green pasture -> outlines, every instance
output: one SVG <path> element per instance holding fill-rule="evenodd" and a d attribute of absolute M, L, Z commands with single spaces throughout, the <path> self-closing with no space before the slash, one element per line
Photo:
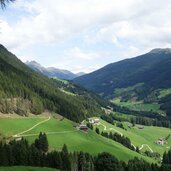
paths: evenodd
<path fill-rule="evenodd" d="M 109 139 L 105 138 L 100 135 L 97 134 L 93 131 L 84 132 L 77 129 L 76 130 L 75 123 L 74 123 L 66 119 L 63 119 L 63 121 L 60 117 L 59 119 L 51 118 L 50 120 L 36 127 L 32 130 L 24 134 L 25 138 L 29 140 L 30 143 L 34 142 L 35 138 L 37 137 L 40 132 L 46 132 L 48 138 L 49 144 L 51 150 L 55 149 L 60 150 L 65 143 L 68 147 L 69 151 L 82 151 L 92 153 L 90 154 L 95 155 L 101 152 L 108 152 L 114 155 L 119 159 L 126 161 L 135 157 L 135 156 L 150 160 L 152 162 L 154 161 L 153 160 L 145 157 L 137 153 L 132 151 L 120 144 L 116 142 Z M 18 133 L 27 130 L 29 126 L 32 127 L 34 122 L 34 124 L 39 121 L 39 118 L 23 119 L 20 120 L 23 122 L 19 122 L 17 117 L 16 119 L 11 120 L 10 126 L 7 124 L 3 124 L 3 131 L 6 135 Z M 1 119 L 0 118 L 0 126 L 4 121 L 5 120 Z M 16 122 L 20 123 L 22 124 L 16 124 Z"/>
<path fill-rule="evenodd" d="M 164 112 L 160 110 L 160 104 L 156 103 L 152 103 L 148 104 L 144 103 L 141 101 L 133 101 L 121 102 L 119 98 L 114 98 L 116 99 L 111 100 L 112 102 L 121 106 L 127 107 L 128 108 L 132 110 L 139 111 L 149 111 L 158 112 L 162 114 L 164 114 Z"/>
<path fill-rule="evenodd" d="M 20 117 L 18 118 L 0 118 L 0 134 L 7 137 L 22 131 L 24 131 L 30 128 L 39 122 L 43 121 L 44 119 L 45 121 L 45 118 L 37 117 Z"/>
<path fill-rule="evenodd" d="M 136 125 L 133 127 L 130 128 L 127 126 L 131 125 L 131 124 L 127 122 L 123 122 L 124 128 L 127 130 L 125 130 L 114 125 L 108 123 L 103 120 L 102 120 L 99 122 L 107 127 L 107 132 L 110 132 L 109 128 L 113 128 L 114 130 L 111 131 L 116 132 L 121 132 L 122 134 L 130 139 L 133 145 L 137 146 L 140 148 L 142 144 L 146 144 L 150 146 L 153 151 L 161 154 L 165 153 L 163 152 L 169 149 L 171 145 L 171 137 L 164 146 L 154 143 L 160 138 L 164 138 L 171 134 L 171 129 L 167 128 L 158 127 L 150 126 L 144 126 L 143 130 L 138 128 L 142 126 Z M 104 131 L 104 126 L 100 125 L 98 126 L 97 127 L 101 130 L 99 131 Z"/>
<path fill-rule="evenodd" d="M 160 91 L 160 95 L 157 97 L 162 98 L 170 94 L 171 94 L 171 88 L 167 89 L 164 89 Z"/>

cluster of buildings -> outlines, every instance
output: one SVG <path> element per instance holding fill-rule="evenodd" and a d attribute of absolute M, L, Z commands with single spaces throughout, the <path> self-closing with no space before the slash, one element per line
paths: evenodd
<path fill-rule="evenodd" d="M 86 124 L 85 125 L 83 121 L 79 126 L 79 129 L 84 131 L 88 131 L 89 128 L 88 127 Z M 89 121 L 89 123 L 95 125 L 93 124 L 98 124 L 100 121 L 100 119 L 96 118 L 90 118 Z"/>

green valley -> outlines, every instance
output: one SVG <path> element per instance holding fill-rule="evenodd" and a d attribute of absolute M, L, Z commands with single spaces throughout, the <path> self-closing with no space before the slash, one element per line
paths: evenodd
<path fill-rule="evenodd" d="M 88 152 L 93 155 L 95 155 L 101 152 L 105 151 L 117 156 L 120 159 L 126 161 L 135 157 L 135 156 L 140 157 L 144 157 L 142 158 L 146 159 L 146 157 L 139 154 L 130 150 L 118 143 L 108 139 L 96 134 L 94 131 L 90 131 L 86 132 L 78 130 L 75 126 L 77 124 L 67 119 L 60 116 L 56 117 L 55 115 L 55 118 L 51 117 L 48 121 L 41 124 L 37 126 L 31 130 L 21 134 L 20 133 L 27 130 L 27 128 L 32 127 L 37 123 L 41 122 L 42 118 L 38 117 L 32 118 L 24 118 L 0 119 L 0 125 L 2 125 L 1 127 L 5 131 L 1 133 L 1 136 L 6 136 L 10 138 L 14 135 L 19 135 L 29 140 L 30 143 L 34 142 L 35 138 L 39 135 L 40 132 L 45 132 L 47 135 L 50 147 L 51 150 L 55 149 L 60 151 L 64 143 L 65 144 L 67 145 L 70 151 L 81 151 Z M 15 129 L 13 129 L 9 130 L 8 127 L 8 123 L 10 123 L 11 127 Z M 149 158 L 146 160 L 150 160 L 153 161 L 153 160 Z M 25 127 L 22 126 L 25 125 Z"/>
<path fill-rule="evenodd" d="M 141 1 L 132 0 L 128 1 L 114 0 L 75 1 L 69 0 L 60 1 L 56 0 L 0 0 L 0 171 L 171 171 L 171 28 L 171 10 L 171 1 Z"/>
<path fill-rule="evenodd" d="M 171 143 L 171 138 L 170 138 L 166 141 L 164 145 L 156 144 L 156 141 L 160 139 L 164 139 L 168 136 L 170 137 L 171 132 L 170 128 L 165 128 L 150 126 L 146 126 L 138 125 L 132 126 L 132 124 L 128 122 L 123 122 L 124 129 L 120 128 L 115 125 L 110 124 L 103 120 L 100 120 L 100 124 L 95 127 L 97 127 L 101 130 L 99 131 L 104 131 L 111 132 L 109 131 L 115 132 L 119 134 L 121 134 L 129 138 L 130 138 L 132 144 L 140 149 L 142 148 L 142 152 L 143 151 L 148 150 L 148 151 L 157 152 L 161 154 L 161 155 L 166 151 L 170 149 Z M 148 146 L 151 148 L 148 148 L 148 147 L 144 150 L 143 145 L 144 144 L 145 144 L 144 147 L 147 146 Z M 156 133 L 157 131 L 157 135 Z"/>

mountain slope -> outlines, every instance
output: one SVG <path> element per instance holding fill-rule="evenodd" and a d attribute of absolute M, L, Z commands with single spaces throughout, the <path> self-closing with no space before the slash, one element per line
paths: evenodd
<path fill-rule="evenodd" d="M 38 63 L 35 61 L 29 61 L 31 62 L 26 62 L 26 65 L 30 67 L 32 69 L 42 74 L 51 78 L 53 77 L 61 79 L 71 80 L 79 76 L 80 76 L 85 74 L 81 73 L 75 74 L 67 70 L 58 69 L 53 67 L 50 67 L 46 68 L 42 66 Z"/>
<path fill-rule="evenodd" d="M 72 120 L 79 121 L 89 116 L 100 115 L 98 114 L 102 113 L 101 106 L 91 95 L 89 97 L 82 95 L 77 94 L 73 96 L 62 91 L 57 85 L 56 80 L 50 79 L 39 74 L 33 71 L 20 61 L 16 56 L 11 53 L 4 47 L 0 44 L 0 113 L 11 113 L 15 112 L 21 115 L 26 115 L 30 112 L 36 114 L 42 113 L 45 110 L 53 111 L 61 114 Z"/>
<path fill-rule="evenodd" d="M 76 74 L 78 78 L 79 77 L 85 75 L 85 73 L 84 72 L 80 72 Z"/>
<path fill-rule="evenodd" d="M 85 86 L 85 87 L 98 93 L 103 93 L 105 96 L 111 94 L 115 88 L 123 88 L 127 87 L 132 86 L 138 83 L 143 83 L 147 86 L 149 86 L 161 88 L 165 87 L 166 88 L 170 86 L 171 84 L 171 76 L 170 78 L 171 70 L 171 51 L 168 49 L 161 50 L 163 49 L 159 50 L 153 50 L 150 52 L 144 55 L 135 58 L 129 59 L 124 60 L 119 62 L 113 63 L 106 66 L 105 67 L 94 72 L 74 79 L 75 82 Z"/>

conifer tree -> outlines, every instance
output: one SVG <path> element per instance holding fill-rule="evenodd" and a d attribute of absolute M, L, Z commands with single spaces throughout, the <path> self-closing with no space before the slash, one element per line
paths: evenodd
<path fill-rule="evenodd" d="M 70 170 L 71 168 L 71 164 L 69 156 L 68 149 L 65 143 L 64 145 L 61 152 L 61 156 L 63 165 L 62 169 L 65 170 Z"/>
<path fill-rule="evenodd" d="M 44 152 L 47 152 L 48 150 L 48 145 L 49 147 L 47 137 L 45 133 L 40 132 L 38 139 L 35 140 L 35 147 Z"/>
<path fill-rule="evenodd" d="M 95 128 L 97 129 L 95 130 L 97 134 L 100 134 L 100 132 L 99 128 Z"/>

